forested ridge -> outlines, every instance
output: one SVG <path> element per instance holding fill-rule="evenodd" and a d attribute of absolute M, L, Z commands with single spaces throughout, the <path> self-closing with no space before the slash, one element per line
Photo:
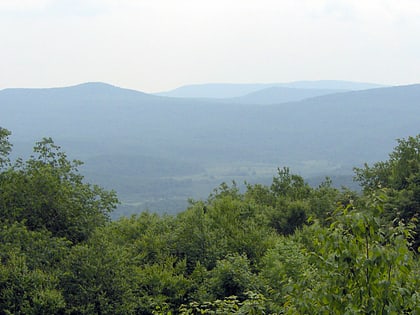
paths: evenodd
<path fill-rule="evenodd" d="M 252 96 L 254 104 L 237 102 L 231 99 L 205 99 L 157 96 L 101 83 L 86 83 L 71 87 L 39 89 L 5 89 L 0 91 L 1 119 L 0 125 L 14 132 L 10 138 L 14 145 L 12 156 L 29 157 L 33 143 L 48 135 L 64 148 L 69 157 L 80 159 L 84 162 L 80 169 L 86 180 L 109 190 L 115 190 L 121 203 L 111 215 L 114 219 L 123 215 L 128 216 L 150 208 L 157 212 L 175 214 L 188 208 L 187 198 L 206 199 L 209 193 L 222 182 L 230 183 L 234 179 L 242 190 L 244 181 L 269 185 L 278 166 L 286 166 L 312 183 L 319 184 L 326 175 L 334 179 L 334 186 L 346 185 L 352 187 L 353 167 L 386 159 L 397 139 L 418 134 L 420 111 L 420 84 L 389 87 L 360 86 L 352 91 L 331 94 L 332 90 L 352 89 L 352 85 L 321 81 L 322 85 L 302 82 L 297 87 L 312 88 L 311 93 L 331 91 L 325 95 L 284 103 L 264 93 Z M 217 90 L 209 90 L 214 97 L 220 95 Z M 308 96 L 299 89 L 298 97 Z M 269 97 L 266 103 L 264 95 Z"/>
<path fill-rule="evenodd" d="M 405 314 L 420 314 L 420 265 L 419 260 L 420 232 L 420 135 L 399 140 L 387 160 L 355 169 L 355 177 L 364 190 L 358 193 L 345 188 L 335 189 L 328 177 L 319 187 L 310 187 L 301 176 L 292 173 L 288 167 L 279 168 L 270 185 L 248 184 L 242 192 L 235 183 L 223 183 L 212 192 L 206 200 L 192 200 L 185 211 L 172 216 L 147 212 L 111 221 L 110 214 L 119 202 L 115 193 L 85 182 L 78 170 L 81 161 L 70 161 L 64 152 L 49 137 L 36 143 L 32 155 L 27 159 L 11 160 L 10 132 L 0 127 L 0 314 Z"/>

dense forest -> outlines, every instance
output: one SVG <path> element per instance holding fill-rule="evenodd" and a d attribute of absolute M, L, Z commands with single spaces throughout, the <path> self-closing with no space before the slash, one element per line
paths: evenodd
<path fill-rule="evenodd" d="M 399 140 L 387 160 L 355 169 L 355 178 L 363 188 L 362 192 L 334 188 L 329 177 L 317 187 L 312 187 L 300 176 L 292 173 L 288 167 L 279 168 L 270 185 L 248 184 L 243 192 L 235 182 L 229 184 L 223 183 L 212 192 L 206 200 L 190 200 L 188 209 L 176 215 L 160 215 L 148 212 L 111 221 L 110 214 L 118 204 L 117 194 L 86 182 L 79 171 L 81 161 L 72 161 L 49 137 L 36 143 L 32 155 L 26 159 L 11 159 L 10 131 L 0 127 L 0 314 L 405 314 L 420 314 L 420 266 L 418 253 L 420 244 L 420 135 Z"/>

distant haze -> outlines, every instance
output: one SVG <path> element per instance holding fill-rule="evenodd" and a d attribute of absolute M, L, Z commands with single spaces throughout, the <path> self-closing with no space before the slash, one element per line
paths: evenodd
<path fill-rule="evenodd" d="M 342 92 L 334 88 L 336 81 L 323 82 L 323 89 L 271 87 L 230 99 L 164 97 L 116 87 L 105 83 L 90 83 L 64 88 L 38 89 L 7 89 L 0 91 L 0 126 L 12 130 L 13 154 L 27 155 L 34 142 L 45 136 L 53 138 L 70 156 L 87 162 L 82 170 L 88 180 L 117 191 L 122 201 L 122 206 L 117 213 L 134 213 L 146 208 L 156 211 L 174 211 L 185 209 L 187 198 L 203 198 L 222 182 L 270 182 L 277 167 L 287 166 L 306 177 L 322 178 L 326 175 L 341 179 L 338 184 L 351 183 L 353 166 L 386 159 L 397 139 L 420 133 L 420 84 L 405 86 L 377 88 Z M 225 92 L 232 86 L 221 86 Z M 345 87 L 353 88 L 349 81 Z"/>
<path fill-rule="evenodd" d="M 232 0 L 145 0 L 141 1 L 125 0 L 0 0 L 0 89 L 11 87 L 35 87 L 68 86 L 84 82 L 99 81 L 147 92 L 168 91 L 187 84 L 219 82 L 242 83 L 262 82 L 262 83 L 333 79 L 395 85 L 416 83 L 420 81 L 420 1 L 414 0 Z"/>
<path fill-rule="evenodd" d="M 383 85 L 368 83 L 355 82 L 331 80 L 321 80 L 317 81 L 299 81 L 286 83 L 246 84 L 227 84 L 219 83 L 203 84 L 187 85 L 168 91 L 157 93 L 157 95 L 176 97 L 187 97 L 210 98 L 224 98 L 243 97 L 255 93 L 266 92 L 270 89 L 275 88 L 282 88 L 284 92 L 292 92 L 295 90 L 297 94 L 302 95 L 302 89 L 313 90 L 314 95 L 308 95 L 313 96 L 327 94 L 331 93 L 335 91 L 340 92 L 340 91 L 359 90 L 383 87 Z M 303 99 L 308 96 L 300 98 Z"/>

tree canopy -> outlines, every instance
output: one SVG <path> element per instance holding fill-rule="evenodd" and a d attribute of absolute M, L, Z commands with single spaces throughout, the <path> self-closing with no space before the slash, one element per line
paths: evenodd
<path fill-rule="evenodd" d="M 0 314 L 9 314 L 315 314 L 420 314 L 420 265 L 417 250 L 416 221 L 419 211 L 419 136 L 399 141 L 389 160 L 356 170 L 356 176 L 365 190 L 361 193 L 334 188 L 329 178 L 317 187 L 310 187 L 301 176 L 291 173 L 288 168 L 279 168 L 270 185 L 248 184 L 242 192 L 236 184 L 222 183 L 206 200 L 192 201 L 187 209 L 175 216 L 161 215 L 147 212 L 113 221 L 109 220 L 109 214 L 118 202 L 115 193 L 85 182 L 78 170 L 79 161 L 70 161 L 65 153 L 49 137 L 35 144 L 33 155 L 26 160 L 11 161 L 9 157 L 12 147 L 8 139 L 10 132 L 0 128 Z"/>
<path fill-rule="evenodd" d="M 387 198 L 384 214 L 390 221 L 398 222 L 411 223 L 415 225 L 415 232 L 412 246 L 415 251 L 420 247 L 420 145 L 420 134 L 416 136 L 398 140 L 398 144 L 390 154 L 388 160 L 383 162 L 378 162 L 371 166 L 365 164 L 364 168 L 355 168 L 356 178 L 361 184 L 366 193 L 374 192 L 379 190 L 383 191 Z"/>
<path fill-rule="evenodd" d="M 81 165 L 81 161 L 69 161 L 65 153 L 49 138 L 46 138 L 36 144 L 33 155 L 26 161 L 19 159 L 11 165 L 0 174 L 0 219 L 9 223 L 22 222 L 29 230 L 40 230 L 45 229 L 51 232 L 53 236 L 64 237 L 75 243 L 86 240 L 95 228 L 104 225 L 109 219 L 109 214 L 115 207 L 118 201 L 114 192 L 108 192 L 97 186 L 88 184 L 83 182 L 83 176 L 78 173 L 77 167 Z M 9 153 L 11 146 L 4 136 L 2 142 L 2 152 Z M 7 155 L 3 160 L 8 161 Z M 2 134 L 8 135 L 7 131 Z"/>

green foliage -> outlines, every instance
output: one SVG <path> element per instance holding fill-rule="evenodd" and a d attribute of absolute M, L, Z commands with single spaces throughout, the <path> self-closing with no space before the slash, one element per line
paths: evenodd
<path fill-rule="evenodd" d="M 18 252 L 11 251 L 2 253 L 2 262 L 0 265 L 0 309 L 2 314 L 55 314 L 64 311 L 65 303 L 62 294 L 59 289 L 57 276 L 52 273 L 45 272 L 37 268 L 33 269 L 28 266 L 25 255 Z"/>
<path fill-rule="evenodd" d="M 9 155 L 11 151 L 12 147 L 12 145 L 9 141 L 8 139 L 11 134 L 8 130 L 1 127 L 0 128 L 0 169 L 5 166 L 8 166 L 10 162 Z"/>
<path fill-rule="evenodd" d="M 420 172 L 420 133 L 419 135 L 405 139 L 399 139 L 397 145 L 389 156 L 389 160 L 384 162 L 377 162 L 370 168 L 366 163 L 363 169 L 355 168 L 356 178 L 362 185 L 365 190 L 375 190 L 379 187 L 380 188 L 388 187 L 397 190 L 401 190 L 408 187 L 413 176 L 414 176 Z"/>
<path fill-rule="evenodd" d="M 234 189 L 230 190 L 225 187 L 220 194 L 213 195 L 205 202 L 198 202 L 194 204 L 177 218 L 174 242 L 176 255 L 187 260 L 188 271 L 192 271 L 198 261 L 208 269 L 215 268 L 216 261 L 234 253 L 245 254 L 253 266 L 271 245 L 273 237 L 273 230 L 268 226 L 266 217 L 261 214 L 262 208 L 258 205 L 244 201 L 242 196 Z"/>
<path fill-rule="evenodd" d="M 310 197 L 308 198 L 308 202 L 310 209 L 308 215 L 314 219 L 318 219 L 323 224 L 325 224 L 327 220 L 340 203 L 345 203 L 352 198 L 356 200 L 356 193 L 352 192 L 348 189 L 342 188 L 341 191 L 333 187 L 331 179 L 327 177 L 316 189 L 312 189 Z"/>
<path fill-rule="evenodd" d="M 192 281 L 185 276 L 185 270 L 186 266 L 185 261 L 177 261 L 176 258 L 169 257 L 165 260 L 151 265 L 147 264 L 136 268 L 133 275 L 134 287 L 134 291 L 138 299 L 136 303 L 136 314 L 151 314 L 157 307 L 174 310 L 187 300 L 187 295 L 190 289 Z"/>
<path fill-rule="evenodd" d="M 212 248 L 219 249 L 223 249 L 220 256 L 215 258 L 220 259 L 231 253 L 245 254 L 250 261 L 251 265 L 255 265 L 272 243 L 273 231 L 267 224 L 267 219 L 260 213 L 265 210 L 257 204 L 245 202 L 242 197 L 238 197 L 230 195 L 223 195 L 208 202 L 206 215 L 208 219 L 208 223 L 214 240 Z"/>
<path fill-rule="evenodd" d="M 244 195 L 244 200 L 248 203 L 256 204 L 260 208 L 260 212 L 268 221 L 270 226 L 276 230 L 279 234 L 286 235 L 292 234 L 298 229 L 302 228 L 307 222 L 309 218 L 318 219 L 324 224 L 329 214 L 336 208 L 338 203 L 348 191 L 344 190 L 340 191 L 332 187 L 331 180 L 327 178 L 320 186 L 314 189 L 310 187 L 301 176 L 295 174 L 291 174 L 288 168 L 278 169 L 278 176 L 274 177 L 271 186 L 268 187 L 257 184 L 253 186 L 248 184 L 247 189 Z"/>
<path fill-rule="evenodd" d="M 290 289 L 294 283 L 302 283 L 303 286 L 307 285 L 310 286 L 317 281 L 315 270 L 313 266 L 309 261 L 307 253 L 303 244 L 294 237 L 280 237 L 274 247 L 267 251 L 266 255 L 262 258 L 261 269 L 259 276 L 262 282 L 266 285 L 268 293 L 267 296 L 271 299 L 270 307 L 275 311 L 280 312 L 285 301 L 285 297 L 289 293 Z"/>
<path fill-rule="evenodd" d="M 412 222 L 416 224 L 415 234 L 413 237 L 414 242 L 412 246 L 415 251 L 420 248 L 420 155 L 420 134 L 415 137 L 409 137 L 406 139 L 398 140 L 398 144 L 390 155 L 388 161 L 376 163 L 371 167 L 366 164 L 363 169 L 355 168 L 356 178 L 362 185 L 366 193 L 378 190 L 382 188 L 386 188 L 385 192 L 388 197 L 387 202 L 384 206 L 385 210 L 384 214 L 391 222 L 395 221 Z"/>
<path fill-rule="evenodd" d="M 97 186 L 84 183 L 83 178 L 76 169 L 82 163 L 78 161 L 70 162 L 67 157 L 51 139 L 45 139 L 35 145 L 34 154 L 25 162 L 19 159 L 9 168 L 1 173 L 0 180 L 1 189 L 0 194 L 0 219 L 10 222 L 23 222 L 30 230 L 41 230 L 45 229 L 51 232 L 53 236 L 64 237 L 75 243 L 86 240 L 95 228 L 104 224 L 108 219 L 108 213 L 115 207 L 117 200 L 114 192 L 108 192 Z"/>
<path fill-rule="evenodd" d="M 236 296 L 230 296 L 225 298 L 221 300 L 220 299 L 213 301 L 209 302 L 205 302 L 201 304 L 196 302 L 192 302 L 187 305 L 182 305 L 179 310 L 179 315 L 187 315 L 210 314 L 218 314 L 257 315 L 272 314 L 271 312 L 267 312 L 266 306 L 266 298 L 261 294 L 249 291 L 245 293 L 247 297 L 243 302 L 240 302 Z"/>
<path fill-rule="evenodd" d="M 103 239 L 100 233 L 84 244 L 79 244 L 72 247 L 71 251 L 63 263 L 59 277 L 60 283 L 60 287 L 63 288 L 63 295 L 66 302 L 66 313 L 71 314 L 128 314 L 133 313 L 135 306 L 132 288 L 132 276 L 130 267 L 128 263 L 128 258 L 122 248 L 114 246 Z"/>
<path fill-rule="evenodd" d="M 270 186 L 248 184 L 243 194 L 236 184 L 222 184 L 204 201 L 192 202 L 188 209 L 176 216 L 161 216 L 147 212 L 110 223 L 107 216 L 117 201 L 114 193 L 85 183 L 77 168 L 81 162 L 71 160 L 48 138 L 36 144 L 33 155 L 25 162 L 19 159 L 12 164 L 8 158 L 11 147 L 8 130 L 0 130 L 0 314 L 11 314 L 286 314 L 420 314 L 420 264 L 417 256 L 410 250 L 420 197 L 418 154 L 419 137 L 400 142 L 388 161 L 355 172 L 365 186 L 363 197 L 346 189 L 336 190 L 329 179 L 316 188 L 311 188 L 300 176 L 290 173 L 288 168 L 279 169 Z"/>
<path fill-rule="evenodd" d="M 302 177 L 298 175 L 290 173 L 290 169 L 286 167 L 278 170 L 278 176 L 274 177 L 271 187 L 271 191 L 277 196 L 280 196 L 288 198 L 292 200 L 301 200 L 309 196 L 311 190 L 310 186 L 306 183 Z"/>
<path fill-rule="evenodd" d="M 242 255 L 235 254 L 233 255 L 229 255 L 224 259 L 218 261 L 215 268 L 210 273 L 210 277 L 207 282 L 212 296 L 217 299 L 222 299 L 231 296 L 236 296 L 241 301 L 246 299 L 245 293 L 249 291 L 254 291 L 258 288 L 256 276 L 252 273 L 248 259 Z"/>
<path fill-rule="evenodd" d="M 174 253 L 179 257 L 186 260 L 188 272 L 192 272 L 198 262 L 206 266 L 214 265 L 216 259 L 222 254 L 219 254 L 220 249 L 211 247 L 213 243 L 215 236 L 210 230 L 207 213 L 207 207 L 201 202 L 195 204 L 184 212 L 179 214 L 176 226 L 174 232 Z"/>
<path fill-rule="evenodd" d="M 7 222 L 2 222 L 0 228 L 0 310 L 2 310 L 2 314 L 52 314 L 64 310 L 65 302 L 60 289 L 58 279 L 58 268 L 62 260 L 66 258 L 68 253 L 70 244 L 67 240 L 53 237 L 46 231 L 30 231 L 21 223 L 8 224 Z"/>
<path fill-rule="evenodd" d="M 281 203 L 279 203 L 273 212 L 270 218 L 271 220 L 271 225 L 275 228 L 278 233 L 285 235 L 289 235 L 294 233 L 296 229 L 300 228 L 306 223 L 307 219 L 307 215 L 310 210 L 310 205 L 306 201 L 298 200 L 296 201 L 292 201 Z"/>
<path fill-rule="evenodd" d="M 56 269 L 69 252 L 70 242 L 63 238 L 52 237 L 48 231 L 29 231 L 26 226 L 21 223 L 8 224 L 7 222 L 2 224 L 0 231 L 0 257 L 3 261 L 7 260 L 7 252 L 20 253 L 25 256 L 25 263 L 29 268 L 34 269 L 39 268 L 43 270 L 52 271 Z"/>
<path fill-rule="evenodd" d="M 175 228 L 174 218 L 169 216 L 161 216 L 147 212 L 144 212 L 138 215 L 127 218 L 122 218 L 107 225 L 102 234 L 102 238 L 118 247 L 123 247 L 133 258 L 133 263 L 139 265 L 152 264 L 162 262 L 168 257 L 172 255 L 172 246 L 173 232 Z"/>
<path fill-rule="evenodd" d="M 287 296 L 286 306 L 287 312 L 293 314 L 298 313 L 343 314 L 370 313 L 391 314 L 416 312 L 420 311 L 419 307 L 420 297 L 417 291 L 420 283 L 414 256 L 409 250 L 407 240 L 410 235 L 410 228 L 403 225 L 392 226 L 380 219 L 383 209 L 381 200 L 374 196 L 364 210 L 352 210 L 348 207 L 344 208 L 338 208 L 334 215 L 333 222 L 329 228 L 322 228 L 317 225 L 311 226 L 307 231 L 312 238 L 312 247 L 316 249 L 312 253 L 307 254 L 313 270 L 306 275 L 306 279 L 291 283 L 289 287 L 290 292 Z M 316 282 L 310 281 L 317 278 Z"/>
<path fill-rule="evenodd" d="M 192 302 L 187 305 L 182 305 L 180 308 L 180 314 L 183 315 L 214 314 L 237 314 L 239 307 L 239 302 L 236 296 L 231 296 L 221 300 L 216 300 L 212 302 L 206 302 L 201 304 L 196 302 Z"/>

